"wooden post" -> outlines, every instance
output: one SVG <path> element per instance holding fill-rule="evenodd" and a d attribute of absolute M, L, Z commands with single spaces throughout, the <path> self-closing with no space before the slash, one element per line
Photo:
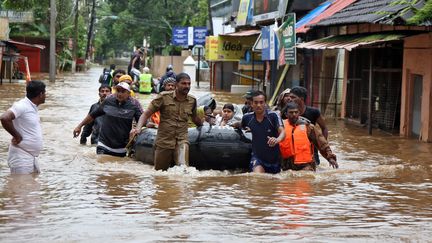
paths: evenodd
<path fill-rule="evenodd" d="M 368 134 L 371 135 L 372 135 L 372 88 L 373 66 L 373 49 L 371 48 L 369 52 L 369 85 L 368 90 L 369 88 L 368 101 L 369 99 L 368 108 L 368 120 L 369 118 L 368 127 Z"/>
<path fill-rule="evenodd" d="M 73 45 L 72 56 L 73 60 L 72 61 L 72 65 L 71 72 L 74 73 L 75 73 L 76 69 L 77 53 L 77 49 L 78 33 L 78 24 L 79 10 L 78 3 L 79 5 L 79 0 L 76 0 L 75 3 L 75 9 L 74 24 L 74 28 Z"/>
<path fill-rule="evenodd" d="M 87 60 L 90 58 L 89 53 L 90 53 L 91 43 L 93 36 L 93 30 L 96 17 L 96 13 L 95 9 L 96 5 L 96 0 L 93 0 L 92 5 L 91 17 L 90 22 L 87 39 L 87 44 L 86 48 L 85 59 Z"/>
<path fill-rule="evenodd" d="M 50 82 L 55 82 L 56 76 L 56 59 L 55 55 L 56 51 L 56 37 L 55 28 L 57 12 L 56 9 L 56 0 L 50 0 L 50 50 L 49 57 L 50 55 L 49 70 L 49 78 Z"/>

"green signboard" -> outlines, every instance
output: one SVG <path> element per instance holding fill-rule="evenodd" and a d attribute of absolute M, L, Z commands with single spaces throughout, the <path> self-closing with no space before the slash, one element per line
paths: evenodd
<path fill-rule="evenodd" d="M 296 34 L 295 30 L 296 18 L 295 13 L 289 13 L 287 16 L 287 20 L 283 23 L 280 29 L 281 29 L 282 33 L 282 43 L 284 48 L 285 56 L 285 61 L 287 64 L 294 65 L 296 64 L 296 47 L 295 49 L 296 41 Z"/>

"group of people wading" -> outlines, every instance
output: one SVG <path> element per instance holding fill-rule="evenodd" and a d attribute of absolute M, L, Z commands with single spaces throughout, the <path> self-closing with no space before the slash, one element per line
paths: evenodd
<path fill-rule="evenodd" d="M 267 173 L 278 173 L 282 170 L 308 170 L 315 171 L 319 161 L 318 151 L 326 159 L 332 167 L 339 168 L 336 159 L 327 141 L 328 130 L 319 110 L 305 105 L 308 90 L 299 86 L 284 90 L 279 96 L 275 107 L 271 110 L 267 103 L 266 95 L 261 91 L 250 90 L 245 95 L 246 102 L 242 110 L 235 104 L 225 104 L 220 112 L 216 110 L 216 104 L 202 107 L 198 107 L 196 98 L 189 94 L 191 82 L 189 75 L 185 73 L 175 74 L 168 68 L 162 85 L 163 92 L 153 99 L 145 110 L 130 97 L 131 91 L 130 82 L 114 82 L 113 90 L 115 94 L 105 99 L 96 109 L 92 109 L 85 119 L 74 129 L 74 136 L 78 136 L 83 126 L 90 123 L 98 117 L 102 116 L 97 145 L 97 153 L 123 157 L 126 156 L 126 146 L 134 136 L 140 133 L 143 127 L 159 129 L 154 145 L 154 169 L 159 170 L 166 170 L 175 165 L 189 165 L 189 155 L 188 128 L 193 125 L 200 129 L 205 124 L 221 126 L 231 126 L 237 129 L 243 129 L 252 133 L 252 151 L 249 171 Z M 122 75 L 119 80 L 131 80 L 130 78 L 124 79 Z M 320 125 L 319 130 L 314 124 Z M 135 119 L 136 126 L 132 127 Z"/>
<path fill-rule="evenodd" d="M 314 171 L 319 163 L 318 150 L 334 169 L 339 167 L 327 141 L 327 128 L 319 110 L 305 105 L 307 90 L 299 86 L 288 89 L 281 93 L 273 110 L 268 107 L 265 92 L 251 90 L 245 94 L 246 102 L 242 109 L 233 104 L 225 104 L 220 112 L 216 112 L 216 103 L 203 107 L 197 107 L 197 99 L 190 94 L 191 80 L 188 74 L 182 73 L 168 77 L 162 83 L 164 91 L 158 94 L 144 111 L 132 91 L 133 78 L 122 70 L 112 70 L 112 79 L 109 84 L 103 82 L 99 89 L 100 100 L 92 105 L 88 114 L 73 131 L 73 137 L 79 136 L 84 126 L 80 143 L 85 144 L 88 136 L 92 133 L 91 144 L 97 144 L 96 153 L 122 157 L 127 155 L 126 147 L 133 137 L 140 133 L 143 126 L 159 129 L 154 146 L 154 169 L 165 170 L 174 165 L 189 165 L 189 155 L 188 129 L 192 123 L 200 130 L 204 123 L 221 126 L 231 126 L 237 129 L 243 129 L 252 133 L 252 151 L 249 171 L 261 173 L 278 173 L 282 170 L 309 170 Z M 42 137 L 36 106 L 45 102 L 45 85 L 39 81 L 32 81 L 27 86 L 26 98 L 16 103 L 0 117 L 3 126 L 12 136 L 8 159 L 8 163 L 12 173 L 22 174 L 40 172 L 36 159 L 41 149 Z M 39 125 L 30 130 L 27 124 L 35 122 Z M 321 129 L 315 127 L 316 122 Z"/>

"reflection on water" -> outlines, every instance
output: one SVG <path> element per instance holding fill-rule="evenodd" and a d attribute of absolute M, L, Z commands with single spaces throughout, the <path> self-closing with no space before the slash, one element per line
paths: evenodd
<path fill-rule="evenodd" d="M 18 177 L 10 176 L 6 161 L 10 136 L 1 127 L 0 132 L 0 238 L 2 242 L 41 241 L 45 242 L 84 241 L 106 242 L 119 241 L 225 241 L 234 242 L 254 240 L 260 242 L 284 242 L 292 240 L 312 242 L 343 241 L 382 241 L 425 242 L 432 241 L 432 211 L 430 205 L 430 196 L 432 192 L 432 145 L 375 131 L 373 136 L 368 136 L 366 130 L 329 119 L 331 145 L 337 155 L 341 169 L 332 170 L 323 158 L 317 173 L 287 171 L 277 175 L 258 175 L 225 171 L 198 171 L 192 168 L 175 167 L 166 172 L 154 171 L 152 167 L 131 159 L 96 155 L 94 145 L 80 146 L 78 140 L 72 138 L 72 130 L 86 115 L 91 104 L 97 101 L 98 76 L 103 69 L 92 69 L 87 72 L 65 77 L 62 81 L 47 84 L 47 103 L 40 107 L 45 146 L 40 157 L 42 172 L 38 177 L 28 176 Z M 24 96 L 24 83 L 5 84 L 0 87 L 0 112 L 4 112 L 13 102 Z M 242 103 L 241 95 L 215 93 L 220 107 L 225 102 Z M 155 95 L 138 95 L 144 107 Z M 205 92 L 205 88 L 195 89 L 195 93 Z"/>
<path fill-rule="evenodd" d="M 41 203 L 41 196 L 40 185 L 35 175 L 11 175 L 5 178 L 6 180 L 1 189 L 0 196 L 2 199 L 0 202 L 0 222 L 3 224 L 18 224 L 22 223 L 27 224 L 35 218 L 42 212 Z"/>

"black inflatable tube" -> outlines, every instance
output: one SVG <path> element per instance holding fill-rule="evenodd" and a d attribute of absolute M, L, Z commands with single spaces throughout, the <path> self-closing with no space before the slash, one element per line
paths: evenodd
<path fill-rule="evenodd" d="M 199 170 L 233 170 L 240 169 L 246 171 L 248 168 L 251 155 L 251 134 L 231 127 L 208 126 L 204 126 L 199 129 L 193 128 L 188 128 L 188 139 L 190 144 L 189 149 L 189 156 L 190 166 L 194 166 Z M 147 164 L 153 164 L 153 146 L 157 133 L 157 129 L 146 129 L 139 134 L 135 143 L 135 158 Z"/>

